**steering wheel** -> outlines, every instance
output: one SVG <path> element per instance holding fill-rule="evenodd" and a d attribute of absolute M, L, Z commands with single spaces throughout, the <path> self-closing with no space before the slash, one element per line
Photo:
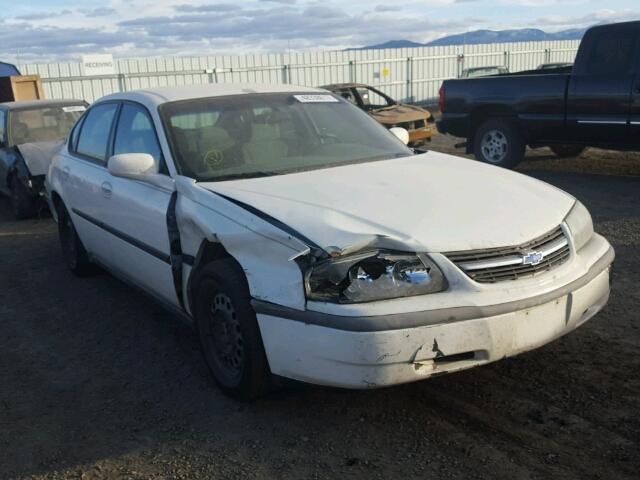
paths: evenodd
<path fill-rule="evenodd" d="M 203 162 L 209 171 L 214 171 L 219 169 L 223 165 L 224 161 L 224 155 L 222 151 L 216 149 L 212 149 L 207 151 L 203 157 Z"/>

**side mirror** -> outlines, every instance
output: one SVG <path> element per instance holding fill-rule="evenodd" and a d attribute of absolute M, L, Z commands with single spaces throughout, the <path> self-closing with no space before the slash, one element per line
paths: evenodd
<path fill-rule="evenodd" d="M 404 145 L 408 145 L 410 140 L 409 133 L 406 129 L 399 127 L 394 127 L 390 129 L 390 132 L 398 138 Z"/>
<path fill-rule="evenodd" d="M 158 165 L 151 155 L 143 153 L 126 153 L 112 156 L 108 162 L 108 170 L 110 174 L 114 176 L 139 180 L 143 180 L 149 175 L 158 174 Z"/>

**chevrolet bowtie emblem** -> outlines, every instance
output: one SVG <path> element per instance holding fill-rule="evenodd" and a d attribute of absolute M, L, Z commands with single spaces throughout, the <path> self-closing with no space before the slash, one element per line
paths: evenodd
<path fill-rule="evenodd" d="M 540 263 L 544 258 L 544 254 L 540 252 L 529 252 L 522 257 L 522 261 L 524 265 L 534 265 L 534 266 Z"/>

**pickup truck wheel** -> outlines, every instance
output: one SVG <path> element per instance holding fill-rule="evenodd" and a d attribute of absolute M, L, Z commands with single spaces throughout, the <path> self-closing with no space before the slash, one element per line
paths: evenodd
<path fill-rule="evenodd" d="M 513 124 L 507 120 L 499 119 L 489 119 L 482 123 L 476 132 L 474 143 L 474 151 L 475 157 L 479 160 L 490 164 L 508 168 L 513 168 L 523 160 L 526 146 L 521 135 Z"/>
<path fill-rule="evenodd" d="M 19 220 L 29 218 L 35 216 L 38 212 L 38 206 L 35 199 L 30 195 L 26 188 L 18 178 L 11 178 L 9 183 L 10 197 L 10 201 L 15 218 Z"/>
<path fill-rule="evenodd" d="M 88 255 L 77 234 L 75 228 L 68 212 L 64 206 L 60 205 L 58 208 L 58 228 L 61 247 L 63 257 L 68 268 L 76 275 L 82 277 L 87 276 L 95 271 L 95 267 L 90 261 Z"/>
<path fill-rule="evenodd" d="M 550 148 L 554 154 L 555 154 L 559 157 L 563 158 L 567 158 L 576 157 L 582 154 L 586 148 L 585 146 L 577 145 L 554 145 L 550 147 Z"/>
<path fill-rule="evenodd" d="M 226 259 L 212 262 L 199 271 L 195 280 L 194 314 L 204 356 L 216 382 L 224 393 L 238 400 L 249 400 L 260 396 L 266 392 L 270 386 L 271 376 L 255 313 L 251 307 L 249 290 L 244 274 L 233 260 Z"/>

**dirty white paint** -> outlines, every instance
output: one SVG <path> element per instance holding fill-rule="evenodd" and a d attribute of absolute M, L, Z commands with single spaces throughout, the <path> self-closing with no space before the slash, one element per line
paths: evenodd
<path fill-rule="evenodd" d="M 574 247 L 569 261 L 546 275 L 514 282 L 481 285 L 472 281 L 441 252 L 520 245 L 561 225 L 576 201 L 560 190 L 519 174 L 446 155 L 430 153 L 391 160 L 257 179 L 201 183 L 177 174 L 158 113 L 158 106 L 168 101 L 252 92 L 291 92 L 315 94 L 318 90 L 274 85 L 203 86 L 195 88 L 133 92 L 111 96 L 111 100 L 126 99 L 139 102 L 150 110 L 170 173 L 164 182 L 115 179 L 102 165 L 77 161 L 70 167 L 66 146 L 54 159 L 47 180 L 48 197 L 59 194 L 67 206 L 82 205 L 83 212 L 98 219 L 113 213 L 99 186 L 111 182 L 135 200 L 116 217 L 122 230 L 162 252 L 168 252 L 166 215 L 169 198 L 177 193 L 176 215 L 183 253 L 195 257 L 203 241 L 218 242 L 238 261 L 246 275 L 252 297 L 281 306 L 347 317 L 376 317 L 451 308 L 491 306 L 528 299 L 558 290 L 583 277 L 611 249 L 605 238 L 594 234 L 577 252 Z M 607 267 L 587 285 L 543 305 L 495 316 L 399 330 L 359 333 L 311 325 L 270 315 L 257 315 L 271 371 L 287 377 L 329 385 L 362 388 L 396 384 L 475 366 L 535 348 L 567 333 L 595 314 L 607 301 L 609 290 Z M 370 247 L 429 254 L 448 280 L 449 288 L 441 293 L 350 305 L 306 301 L 302 270 L 293 259 L 308 254 L 310 245 L 233 203 L 218 194 L 241 201 L 285 223 L 324 250 L 334 246 L 347 253 Z M 177 305 L 175 292 L 170 265 L 151 255 L 115 243 L 95 224 L 76 214 L 79 235 L 91 254 L 151 291 Z M 442 363 L 436 357 L 473 352 L 473 357 Z M 192 271 L 187 265 L 182 274 L 186 286 Z M 135 209 L 147 201 L 147 213 Z"/>
<path fill-rule="evenodd" d="M 537 348 L 573 330 L 597 313 L 606 303 L 609 291 L 609 274 L 607 269 L 584 287 L 572 293 L 574 305 L 567 314 L 567 296 L 531 309 L 496 316 L 447 324 L 407 329 L 366 333 L 342 331 L 264 315 L 258 315 L 263 340 L 272 372 L 282 376 L 312 383 L 348 388 L 374 388 L 421 380 L 435 374 L 449 373 L 485 364 Z M 473 352 L 476 358 L 440 363 L 435 361 L 439 351 L 444 356 Z"/>

